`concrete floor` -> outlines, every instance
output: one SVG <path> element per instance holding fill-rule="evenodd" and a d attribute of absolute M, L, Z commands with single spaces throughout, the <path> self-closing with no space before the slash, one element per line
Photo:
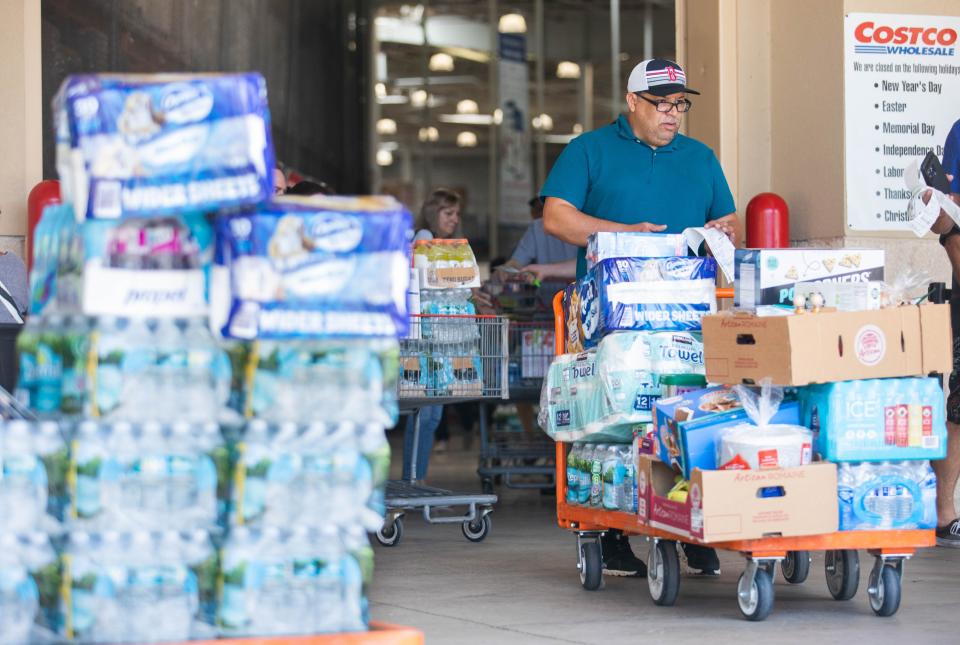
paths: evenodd
<path fill-rule="evenodd" d="M 766 641 L 785 643 L 960 643 L 960 550 L 928 549 L 905 564 L 901 609 L 893 618 L 877 618 L 868 607 L 866 589 L 872 558 L 861 552 L 861 582 L 857 596 L 849 602 L 834 602 L 825 586 L 822 555 L 816 553 L 808 582 L 792 587 L 776 576 L 774 611 L 764 623 L 749 623 L 742 618 L 736 604 L 736 583 L 745 562 L 736 554 L 720 553 L 723 573 L 718 579 L 683 578 L 677 605 L 667 608 L 652 604 L 645 579 L 606 578 L 604 589 L 591 593 L 580 588 L 574 537 L 556 526 L 554 498 L 531 491 L 498 490 L 501 499 L 493 515 L 493 529 L 486 541 L 473 545 L 462 536 L 459 525 L 429 526 L 417 515 L 407 515 L 403 543 L 393 548 L 376 547 L 376 568 L 372 594 L 372 616 L 377 620 L 413 626 L 423 630 L 428 644 L 547 643 L 629 643 L 647 636 L 665 638 L 670 643 L 748 643 Z M 476 468 L 476 449 L 464 452 L 459 436 L 450 445 L 458 450 L 433 455 L 430 484 L 471 492 L 479 490 Z M 633 539 L 635 553 L 646 560 L 647 543 Z M 390 438 L 396 447 L 394 465 L 398 467 L 400 431 Z"/>

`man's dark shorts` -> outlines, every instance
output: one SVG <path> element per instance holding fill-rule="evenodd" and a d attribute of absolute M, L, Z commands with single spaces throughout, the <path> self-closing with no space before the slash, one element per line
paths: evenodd
<path fill-rule="evenodd" d="M 953 371 L 949 379 L 949 393 L 947 399 L 947 418 L 949 422 L 960 425 L 960 298 L 950 300 L 952 324 L 953 340 Z"/>

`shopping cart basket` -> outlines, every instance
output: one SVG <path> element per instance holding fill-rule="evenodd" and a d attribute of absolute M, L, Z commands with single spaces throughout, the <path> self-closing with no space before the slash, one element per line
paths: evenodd
<path fill-rule="evenodd" d="M 493 493 L 495 479 L 500 478 L 507 487 L 519 489 L 551 489 L 555 486 L 554 443 L 538 429 L 533 435 L 526 432 L 527 428 L 517 429 L 505 423 L 486 424 L 482 418 L 480 427 L 481 445 L 478 473 L 485 493 Z M 532 412 L 532 406 L 539 403 L 542 385 L 554 355 L 555 338 L 552 320 L 536 321 L 521 321 L 511 320 L 509 325 L 508 366 L 509 401 L 518 406 L 518 412 L 527 407 L 527 422 L 536 425 L 536 419 Z"/>
<path fill-rule="evenodd" d="M 490 514 L 498 496 L 490 494 L 461 494 L 416 483 L 418 476 L 416 469 L 421 407 L 507 398 L 510 392 L 507 377 L 508 320 L 499 316 L 453 316 L 420 315 L 412 317 L 410 337 L 401 340 L 398 397 L 401 412 L 413 414 L 414 432 L 410 481 L 388 481 L 386 489 L 386 519 L 377 534 L 378 541 L 385 546 L 396 546 L 402 538 L 405 512 L 420 509 L 425 521 L 431 524 L 461 523 L 464 536 L 475 543 L 484 540 L 491 528 Z M 463 513 L 451 512 L 454 507 L 466 507 Z"/>

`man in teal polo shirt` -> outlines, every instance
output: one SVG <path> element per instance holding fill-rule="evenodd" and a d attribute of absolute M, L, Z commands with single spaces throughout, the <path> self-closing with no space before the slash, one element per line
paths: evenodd
<path fill-rule="evenodd" d="M 734 201 L 717 158 L 709 147 L 678 132 L 684 114 L 692 105 L 685 95 L 700 93 L 685 87 L 685 73 L 677 63 L 663 59 L 651 59 L 636 65 L 628 79 L 626 99 L 628 112 L 611 124 L 582 135 L 570 142 L 555 163 L 541 192 L 545 199 L 544 226 L 548 233 L 578 247 L 577 276 L 585 274 L 585 249 L 589 234 L 601 231 L 627 231 L 679 233 L 691 226 L 717 227 L 733 238 L 736 218 Z"/>
<path fill-rule="evenodd" d="M 684 70 L 675 62 L 663 59 L 649 59 L 638 64 L 629 75 L 626 98 L 628 112 L 609 125 L 579 136 L 568 144 L 553 167 L 540 194 L 545 198 L 544 225 L 546 232 L 579 248 L 576 277 L 586 274 L 585 249 L 589 235 L 599 231 L 616 232 L 627 231 L 681 233 L 685 228 L 699 226 L 721 229 L 733 242 L 736 220 L 734 201 L 720 164 L 709 146 L 678 133 L 683 116 L 693 105 L 686 95 L 700 93 L 686 87 Z M 626 537 L 612 530 L 603 537 L 604 572 L 616 575 L 645 576 L 647 567 L 633 555 Z M 689 569 L 714 576 L 719 573 L 719 562 L 713 549 L 683 545 Z M 573 267 L 557 265 L 556 274 Z"/>

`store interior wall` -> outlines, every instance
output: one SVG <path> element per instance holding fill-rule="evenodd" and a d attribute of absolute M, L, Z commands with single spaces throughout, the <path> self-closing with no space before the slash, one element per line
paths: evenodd
<path fill-rule="evenodd" d="M 784 197 L 790 207 L 791 243 L 803 246 L 887 249 L 888 276 L 896 276 L 909 268 L 923 270 L 934 280 L 949 280 L 950 265 L 933 236 L 918 240 L 912 233 L 849 233 L 845 213 L 843 37 L 844 15 L 853 11 L 960 16 L 960 2 L 953 0 L 807 0 L 799 2 L 756 0 L 679 0 L 678 5 L 678 42 L 688 73 L 711 92 L 698 98 L 696 116 L 691 112 L 687 133 L 711 145 L 724 167 L 743 222 L 748 201 L 759 192 L 772 191 Z M 734 93 L 723 93 L 722 88 L 737 87 Z"/>
<path fill-rule="evenodd" d="M 366 0 L 204 0 L 42 0 L 44 177 L 55 177 L 50 101 L 67 74 L 99 72 L 140 73 L 171 72 L 260 71 L 267 80 L 275 146 L 278 160 L 306 175 L 325 181 L 342 193 L 354 194 L 369 191 L 366 172 L 364 106 L 366 98 L 363 55 L 367 9 Z"/>
<path fill-rule="evenodd" d="M 23 254 L 23 237 L 26 227 L 26 197 L 30 190 L 42 177 L 41 139 L 42 131 L 38 109 L 41 91 L 40 28 L 40 0 L 0 0 L 0 77 L 4 78 L 0 86 L 0 139 L 3 143 L 3 153 L 0 157 L 0 250 Z"/>

